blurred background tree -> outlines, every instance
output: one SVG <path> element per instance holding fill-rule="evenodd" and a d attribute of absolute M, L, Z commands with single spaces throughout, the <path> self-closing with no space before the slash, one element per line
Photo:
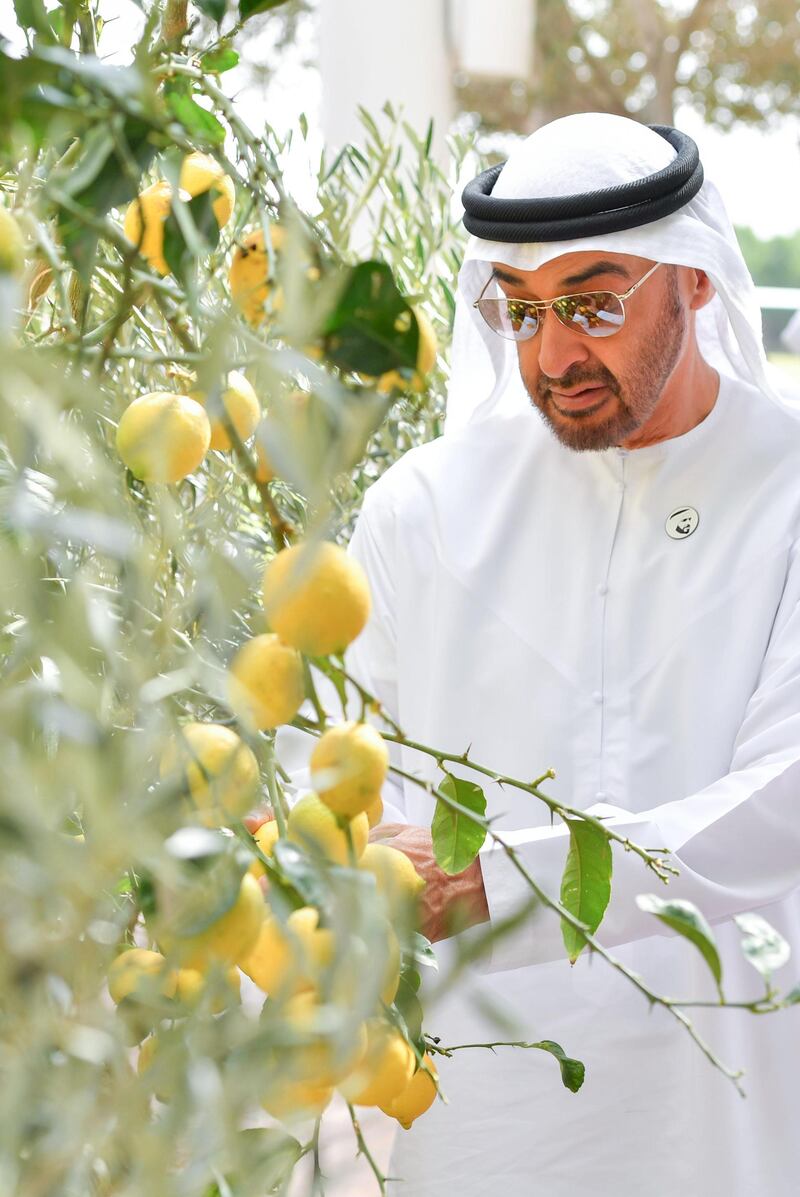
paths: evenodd
<path fill-rule="evenodd" d="M 762 125 L 782 116 L 800 114 L 800 91 L 796 85 L 800 47 L 800 11 L 794 0 L 768 0 L 757 5 L 740 0 L 698 0 L 694 4 L 671 0 L 648 4 L 620 0 L 530 0 L 535 7 L 533 67 L 529 80 L 484 79 L 462 73 L 457 81 L 460 106 L 479 112 L 482 129 L 529 133 L 543 123 L 572 112 L 596 110 L 634 116 L 648 123 L 673 124 L 677 107 L 690 106 L 709 123 L 726 130 L 738 121 Z"/>

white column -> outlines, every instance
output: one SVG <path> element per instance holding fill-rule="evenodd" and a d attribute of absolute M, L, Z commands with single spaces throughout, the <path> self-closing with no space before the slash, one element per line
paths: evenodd
<path fill-rule="evenodd" d="M 433 155 L 440 164 L 446 160 L 444 138 L 454 112 L 451 77 L 454 66 L 447 40 L 446 0 L 404 0 L 400 3 L 389 3 L 384 0 L 319 0 L 319 63 L 322 81 L 321 121 L 329 157 L 348 140 L 362 145 L 366 135 L 356 113 L 359 103 L 375 117 L 388 99 L 395 107 L 402 104 L 404 118 L 423 137 L 430 119 L 434 121 Z"/>

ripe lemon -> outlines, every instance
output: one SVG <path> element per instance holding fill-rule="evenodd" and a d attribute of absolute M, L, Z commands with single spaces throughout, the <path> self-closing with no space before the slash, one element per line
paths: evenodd
<path fill-rule="evenodd" d="M 235 200 L 235 188 L 234 181 L 211 156 L 198 152 L 192 152 L 183 159 L 179 180 L 179 188 L 193 197 L 209 190 L 217 196 L 212 202 L 212 208 L 220 229 L 226 224 L 232 212 Z"/>
<path fill-rule="evenodd" d="M 273 1117 L 282 1121 L 291 1121 L 295 1119 L 319 1118 L 328 1105 L 333 1095 L 333 1087 L 320 1086 L 313 1083 L 292 1082 L 276 1079 L 275 1084 L 261 1100 L 262 1107 Z"/>
<path fill-rule="evenodd" d="M 206 970 L 215 959 L 230 964 L 237 964 L 249 955 L 258 938 L 265 913 L 265 905 L 262 892 L 257 880 L 247 872 L 242 879 L 239 894 L 235 902 L 223 915 L 202 931 L 192 936 L 171 936 L 168 931 L 161 935 L 161 939 L 170 952 L 174 953 L 182 967 Z"/>
<path fill-rule="evenodd" d="M 287 822 L 287 838 L 298 844 L 310 853 L 321 856 L 336 864 L 347 866 L 350 862 L 350 856 L 347 832 L 339 823 L 336 816 L 320 799 L 314 792 L 304 795 L 291 809 Z M 366 815 L 362 812 L 349 821 L 350 833 L 356 858 L 361 857 L 367 847 L 369 828 Z"/>
<path fill-rule="evenodd" d="M 332 930 L 318 927 L 319 913 L 314 907 L 303 907 L 288 915 L 285 926 L 271 915 L 265 919 L 258 939 L 252 951 L 240 964 L 241 969 L 267 994 L 295 994 L 315 987 L 324 971 L 329 967 L 333 959 L 335 947 Z"/>
<path fill-rule="evenodd" d="M 341 651 L 359 635 L 368 620 L 371 604 L 368 580 L 362 566 L 341 547 L 331 542 L 323 542 L 317 546 L 294 545 L 279 552 L 266 565 L 263 583 L 263 601 L 270 626 L 285 641 L 305 653 L 319 657 Z"/>
<path fill-rule="evenodd" d="M 173 195 L 171 183 L 166 180 L 159 180 L 142 191 L 126 210 L 123 225 L 124 234 L 134 245 L 138 245 L 140 254 L 162 275 L 170 274 L 170 268 L 163 255 L 164 226 L 171 210 Z M 183 200 L 209 190 L 218 193 L 211 205 L 220 228 L 230 217 L 235 197 L 235 189 L 233 181 L 214 159 L 201 153 L 192 153 L 183 160 L 179 181 L 179 187 Z"/>
<path fill-rule="evenodd" d="M 370 829 L 378 825 L 382 820 L 384 812 L 383 799 L 379 796 L 374 800 L 366 810 Z"/>
<path fill-rule="evenodd" d="M 161 953 L 147 949 L 133 948 L 118 955 L 110 966 L 107 977 L 109 993 L 113 1002 L 118 1005 L 124 998 L 134 998 L 138 1000 L 146 1000 L 153 997 L 173 997 L 176 991 L 177 982 L 175 971 L 169 968 L 167 961 Z"/>
<path fill-rule="evenodd" d="M 222 396 L 222 403 L 228 416 L 240 439 L 244 442 L 251 437 L 261 417 L 260 405 L 253 387 L 242 373 L 232 370 L 228 375 L 226 388 Z M 233 446 L 222 419 L 213 418 L 211 422 L 211 432 L 210 449 L 228 452 Z M 204 406 L 208 397 L 201 392 L 192 391 L 189 396 Z"/>
<path fill-rule="evenodd" d="M 395 387 L 402 389 L 409 389 L 419 392 L 424 388 L 424 380 L 435 364 L 438 352 L 438 341 L 431 321 L 420 307 L 415 306 L 412 309 L 417 320 L 419 333 L 416 368 L 411 380 L 404 379 L 397 370 L 389 371 L 378 378 L 376 389 L 384 393 Z"/>
<path fill-rule="evenodd" d="M 143 190 L 136 199 L 131 202 L 126 211 L 123 224 L 123 231 L 128 240 L 139 247 L 139 252 L 159 274 L 166 275 L 171 271 L 163 256 L 164 226 L 171 209 L 172 197 L 171 184 L 166 180 L 159 180 Z M 142 233 L 142 223 L 144 223 L 144 233 Z"/>
<path fill-rule="evenodd" d="M 321 799 L 334 813 L 351 817 L 364 811 L 374 803 L 387 776 L 389 764 L 388 748 L 380 733 L 371 725 L 363 722 L 345 721 L 329 729 L 320 737 L 310 757 L 311 783 Z"/>
<path fill-rule="evenodd" d="M 297 713 L 305 698 L 305 682 L 301 656 L 294 648 L 283 642 L 276 633 L 258 635 L 240 647 L 231 663 L 229 677 L 229 696 L 232 707 L 247 725 L 261 729 L 270 729 L 291 721 Z"/>
<path fill-rule="evenodd" d="M 168 747 L 162 758 L 160 771 L 163 778 L 179 769 L 183 770 L 192 800 L 198 809 L 201 822 L 211 827 L 225 823 L 246 813 L 252 805 L 259 779 L 259 767 L 255 755 L 231 728 L 219 724 L 195 722 L 181 726 L 181 740 Z"/>
<path fill-rule="evenodd" d="M 372 843 L 367 845 L 359 862 L 359 867 L 370 872 L 375 876 L 378 892 L 385 896 L 390 905 L 410 905 L 415 903 L 425 885 L 425 881 L 417 872 L 408 856 L 401 851 L 384 844 Z"/>
<path fill-rule="evenodd" d="M 181 1003 L 188 1007 L 194 1007 L 201 1001 L 203 994 L 209 983 L 208 975 L 199 969 L 193 968 L 179 968 L 176 974 L 177 985 L 176 996 Z M 219 1013 L 240 1001 L 241 991 L 241 980 L 238 967 L 232 966 L 225 971 L 224 987 L 217 991 L 211 1005 L 211 1013 Z"/>
<path fill-rule="evenodd" d="M 403 1129 L 409 1129 L 416 1118 L 426 1112 L 436 1098 L 437 1092 L 436 1080 L 438 1076 L 430 1055 L 426 1053 L 422 1062 L 433 1072 L 433 1079 L 421 1066 L 414 1074 L 406 1088 L 398 1095 L 386 1104 L 381 1104 L 380 1108 L 387 1114 L 397 1119 Z"/>
<path fill-rule="evenodd" d="M 170 483 L 180 481 L 194 471 L 201 463 L 209 446 L 211 434 L 210 422 L 202 406 L 189 397 L 167 392 L 152 392 L 139 397 L 130 404 L 121 417 L 116 434 L 116 446 L 122 460 L 136 477 L 146 482 Z"/>
<path fill-rule="evenodd" d="M 16 274 L 20 272 L 24 264 L 24 243 L 21 231 L 14 217 L 5 209 L 0 206 L 0 274 Z"/>
<path fill-rule="evenodd" d="M 275 843 L 279 837 L 279 828 L 276 820 L 272 819 L 262 824 L 254 834 L 254 838 L 264 856 L 271 857 Z M 266 871 L 262 862 L 258 859 L 254 859 L 249 869 L 250 873 L 257 878 L 266 875 Z"/>
<path fill-rule="evenodd" d="M 273 282 L 269 270 L 269 258 L 265 246 L 264 232 L 262 228 L 257 228 L 245 234 L 233 255 L 229 276 L 232 299 L 251 325 L 256 326 L 267 316 L 265 305 L 272 289 Z M 280 225 L 272 224 L 270 228 L 270 237 L 274 253 L 279 254 L 285 243 L 286 233 Z M 272 298 L 272 310 L 279 310 L 282 305 L 282 296 L 279 289 Z"/>
<path fill-rule="evenodd" d="M 363 1022 L 345 1032 L 332 1033 L 324 1017 L 325 1008 L 320 1006 L 316 993 L 308 989 L 292 997 L 282 1006 L 283 1024 L 290 1041 L 280 1052 L 287 1078 L 326 1088 L 336 1085 L 361 1064 L 368 1049 L 368 1030 Z"/>
<path fill-rule="evenodd" d="M 369 1106 L 385 1106 L 404 1090 L 413 1076 L 416 1059 L 413 1049 L 397 1029 L 381 1019 L 377 1018 L 367 1022 L 367 1050 L 362 1061 L 339 1085 L 340 1092 L 351 1104 Z"/>

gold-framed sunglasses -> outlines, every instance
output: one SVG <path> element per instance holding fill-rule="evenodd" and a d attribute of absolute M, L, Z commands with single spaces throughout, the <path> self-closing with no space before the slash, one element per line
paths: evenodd
<path fill-rule="evenodd" d="M 547 301 L 507 298 L 485 298 L 484 294 L 495 275 L 490 276 L 479 297 L 473 304 L 493 331 L 504 338 L 523 342 L 536 335 L 547 310 L 552 310 L 559 322 L 572 331 L 594 338 L 610 337 L 620 330 L 625 321 L 624 302 L 664 263 L 658 262 L 626 291 L 620 294 L 604 290 L 559 296 Z"/>

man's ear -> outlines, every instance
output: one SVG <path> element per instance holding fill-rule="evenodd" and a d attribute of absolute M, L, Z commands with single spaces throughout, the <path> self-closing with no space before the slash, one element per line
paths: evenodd
<path fill-rule="evenodd" d="M 705 271 L 698 268 L 690 268 L 690 275 L 692 286 L 692 291 L 690 299 L 690 310 L 698 310 L 709 303 L 716 293 L 716 289 Z"/>

